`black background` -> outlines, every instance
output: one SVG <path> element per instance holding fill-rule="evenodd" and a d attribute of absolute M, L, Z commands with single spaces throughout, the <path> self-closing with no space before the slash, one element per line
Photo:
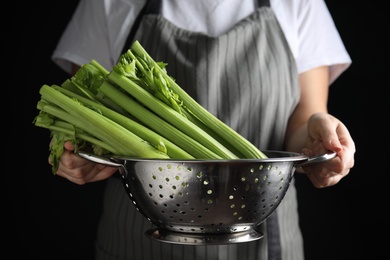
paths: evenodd
<path fill-rule="evenodd" d="M 34 127 L 32 122 L 37 113 L 35 107 L 39 97 L 38 90 L 44 84 L 58 84 L 69 77 L 50 60 L 50 56 L 79 0 L 57 0 L 53 1 L 32 1 L 10 9 L 7 20 L 3 19 L 2 82 L 3 96 L 3 129 L 7 130 L 4 140 L 4 146 L 2 179 L 6 191 L 3 210 L 3 252 L 8 255 L 7 259 L 61 259 L 84 260 L 93 259 L 93 242 L 101 206 L 101 192 L 104 182 L 78 186 L 52 174 L 47 162 L 49 138 L 49 132 L 45 129 Z M 304 175 L 295 174 L 299 191 L 299 208 L 301 215 L 301 224 L 306 246 L 306 260 L 377 259 L 387 251 L 383 244 L 386 234 L 384 210 L 388 210 L 388 203 L 384 202 L 388 158 L 386 154 L 388 139 L 389 108 L 387 70 L 385 61 L 388 57 L 388 30 L 385 26 L 387 19 L 384 6 L 370 6 L 352 5 L 345 1 L 327 0 L 327 4 L 353 61 L 352 65 L 330 88 L 329 111 L 346 124 L 355 140 L 357 149 L 355 166 L 347 177 L 335 186 L 323 189 L 315 189 Z"/>

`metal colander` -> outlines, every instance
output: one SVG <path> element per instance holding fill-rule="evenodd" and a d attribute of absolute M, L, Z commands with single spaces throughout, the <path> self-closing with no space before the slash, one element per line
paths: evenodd
<path fill-rule="evenodd" d="M 266 151 L 267 159 L 211 160 L 160 160 L 113 157 L 100 157 L 84 153 L 78 153 L 83 157 L 98 163 L 119 167 L 124 186 L 133 204 L 157 228 L 145 231 L 147 236 L 165 242 L 184 244 L 220 244 L 245 242 L 259 239 L 264 235 L 255 229 L 279 206 L 286 193 L 296 168 L 308 164 L 318 163 L 335 157 L 335 153 L 313 157 L 309 157 L 299 154 L 286 152 Z"/>

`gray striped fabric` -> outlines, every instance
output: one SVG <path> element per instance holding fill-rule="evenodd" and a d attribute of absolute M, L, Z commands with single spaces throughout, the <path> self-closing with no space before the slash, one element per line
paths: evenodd
<path fill-rule="evenodd" d="M 167 62 L 168 74 L 175 78 L 178 84 L 206 108 L 249 140 L 263 150 L 282 150 L 287 122 L 299 98 L 299 90 L 295 62 L 272 10 L 268 7 L 261 7 L 252 15 L 235 26 L 227 33 L 216 38 L 180 29 L 158 15 L 146 15 L 142 21 L 135 37 L 155 60 Z M 209 246 L 188 246 L 163 243 L 147 238 L 143 233 L 152 226 L 135 208 L 128 197 L 119 178 L 113 178 L 108 181 L 105 195 L 103 216 L 99 225 L 96 260 L 132 259 L 157 259 L 172 260 L 213 259 L 234 260 L 238 259 L 303 260 L 302 238 L 299 230 L 295 189 L 292 182 L 287 194 L 275 213 L 262 225 L 264 238 L 253 242 L 227 245 Z M 282 254 L 277 253 L 281 247 Z"/>

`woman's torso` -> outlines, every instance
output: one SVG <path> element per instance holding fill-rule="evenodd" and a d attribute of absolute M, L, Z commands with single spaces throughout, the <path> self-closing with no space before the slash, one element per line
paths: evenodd
<path fill-rule="evenodd" d="M 138 40 L 156 61 L 168 62 L 166 69 L 179 85 L 191 95 L 203 106 L 260 148 L 282 150 L 284 135 L 289 116 L 292 112 L 299 98 L 299 90 L 295 63 L 287 43 L 271 9 L 265 6 L 234 25 L 232 29 L 221 35 L 215 37 L 179 28 L 159 14 L 145 15 L 134 38 L 129 41 Z M 152 254 L 154 259 L 181 259 L 184 255 L 190 259 L 238 259 L 245 256 L 245 259 L 273 259 L 290 259 L 303 260 L 302 242 L 297 219 L 295 190 L 293 184 L 281 205 L 282 210 L 275 213 L 260 227 L 264 237 L 258 241 L 238 244 L 206 246 L 190 246 L 159 244 L 145 237 L 143 233 L 150 225 L 130 203 L 129 199 L 116 178 L 108 182 L 105 201 L 105 209 L 99 231 L 98 242 L 99 256 L 115 255 L 135 259 Z M 124 248 L 117 235 L 121 233 L 123 238 L 129 246 Z M 122 223 L 126 230 L 119 229 L 114 232 L 118 227 L 116 223 Z M 289 218 L 284 218 L 288 210 Z M 288 239 L 293 236 L 294 240 Z"/>

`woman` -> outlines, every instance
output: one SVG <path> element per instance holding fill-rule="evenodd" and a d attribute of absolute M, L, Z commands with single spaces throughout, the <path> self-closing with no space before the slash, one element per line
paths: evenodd
<path fill-rule="evenodd" d="M 81 65 L 94 59 L 110 70 L 122 52 L 128 49 L 134 40 L 138 40 L 155 60 L 167 62 L 168 73 L 203 106 L 262 150 L 282 150 L 305 153 L 310 156 L 332 151 L 337 152 L 337 157 L 325 163 L 300 169 L 318 188 L 334 185 L 347 175 L 354 164 L 355 145 L 345 125 L 327 112 L 328 87 L 351 65 L 351 60 L 344 46 L 323 0 L 277 0 L 265 1 L 247 0 L 193 1 L 189 0 L 163 1 L 114 1 L 81 0 L 53 55 L 53 60 L 67 72 L 74 73 Z M 276 211 L 261 225 L 262 239 L 252 242 L 227 245 L 189 246 L 161 243 L 145 237 L 144 232 L 152 226 L 131 204 L 119 178 L 115 178 L 116 169 L 95 164 L 80 158 L 73 153 L 73 145 L 67 141 L 57 174 L 75 183 L 80 184 L 107 179 L 103 213 L 99 226 L 96 248 L 96 259 L 293 259 L 304 260 L 302 236 L 299 229 L 296 192 L 294 182 Z"/>

